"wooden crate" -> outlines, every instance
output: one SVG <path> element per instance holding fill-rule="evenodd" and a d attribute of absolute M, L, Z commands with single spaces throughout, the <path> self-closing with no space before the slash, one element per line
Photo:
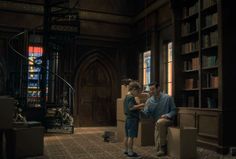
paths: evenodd
<path fill-rule="evenodd" d="M 28 157 L 37 156 L 41 156 L 43 155 L 44 145 L 44 138 L 43 140 L 44 134 L 44 127 L 40 126 L 38 126 L 34 127 L 14 128 L 10 130 L 7 131 L 6 136 L 6 146 L 7 158 L 14 159 Z"/>
<path fill-rule="evenodd" d="M 182 129 L 175 127 L 169 127 L 168 130 L 168 156 L 173 157 L 177 159 L 196 159 L 197 157 L 197 145 L 196 147 L 197 141 L 197 137 L 196 139 L 197 133 L 197 129 L 193 127 L 189 127 L 181 128 Z"/>

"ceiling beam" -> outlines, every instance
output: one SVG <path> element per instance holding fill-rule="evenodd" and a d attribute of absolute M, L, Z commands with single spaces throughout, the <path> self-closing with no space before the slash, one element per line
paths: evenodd
<path fill-rule="evenodd" d="M 133 23 L 135 23 L 142 19 L 146 16 L 153 12 L 165 4 L 169 2 L 169 0 L 156 0 L 156 1 L 151 4 L 153 5 L 150 5 L 146 8 L 143 10 L 138 14 L 134 17 Z"/>
<path fill-rule="evenodd" d="M 20 13 L 25 14 L 42 15 L 43 15 L 43 5 L 36 4 L 29 2 L 23 3 L 26 1 L 22 2 L 24 1 L 9 1 L 1 0 L 0 3 L 0 11 L 5 12 Z"/>
<path fill-rule="evenodd" d="M 2 1 L 5 2 L 3 1 L 7 2 L 16 3 L 25 4 L 36 5 L 43 6 L 44 4 L 45 3 L 40 3 L 32 2 L 21 0 L 1 0 L 2 3 Z"/>

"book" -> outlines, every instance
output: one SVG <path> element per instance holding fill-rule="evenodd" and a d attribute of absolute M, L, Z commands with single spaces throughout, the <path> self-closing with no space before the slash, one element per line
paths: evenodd
<path fill-rule="evenodd" d="M 211 97 L 207 97 L 207 104 L 208 108 L 216 108 L 216 99 Z"/>
<path fill-rule="evenodd" d="M 193 96 L 188 96 L 188 107 L 194 107 L 195 105 L 195 97 Z"/>

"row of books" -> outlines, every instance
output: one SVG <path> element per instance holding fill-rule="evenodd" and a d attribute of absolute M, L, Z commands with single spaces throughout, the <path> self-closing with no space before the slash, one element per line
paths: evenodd
<path fill-rule="evenodd" d="M 195 97 L 193 96 L 188 96 L 187 101 L 187 106 L 190 107 L 195 107 Z"/>
<path fill-rule="evenodd" d="M 191 96 L 186 96 L 188 97 L 184 96 L 183 99 L 183 106 L 192 107 L 196 107 L 198 103 L 197 104 L 197 100 L 195 96 L 189 95 Z M 207 106 L 207 108 L 217 108 L 217 99 L 212 97 L 207 97 L 205 98 L 206 102 L 205 100 L 206 103 L 205 103 Z"/>
<path fill-rule="evenodd" d="M 218 88 L 219 84 L 219 79 L 217 75 L 214 75 L 214 73 L 206 73 L 205 75 L 204 73 L 203 80 L 203 86 L 207 88 Z"/>
<path fill-rule="evenodd" d="M 194 98 L 197 98 L 193 95 L 188 95 L 190 96 L 184 95 L 182 97 L 182 105 L 188 107 L 196 107 L 198 105 L 197 101 L 198 100 Z"/>
<path fill-rule="evenodd" d="M 192 52 L 198 50 L 199 46 L 198 41 L 194 41 L 196 42 L 189 42 L 182 45 L 182 53 L 184 54 L 188 54 L 186 53 Z"/>
<path fill-rule="evenodd" d="M 217 99 L 212 97 L 208 97 L 206 98 L 207 102 L 207 107 L 210 108 L 217 108 Z"/>
<path fill-rule="evenodd" d="M 194 32 L 198 30 L 199 30 L 199 24 L 198 26 L 199 22 L 199 18 L 197 18 L 193 21 L 189 22 L 185 22 L 182 24 L 181 31 L 182 35 L 184 35 L 188 34 L 192 32 Z"/>
<path fill-rule="evenodd" d="M 200 58 L 196 57 L 194 58 L 193 58 L 189 60 L 184 61 L 184 68 L 185 72 L 187 70 L 192 70 L 199 69 L 199 59 Z"/>
<path fill-rule="evenodd" d="M 214 13 L 214 14 L 207 15 L 205 18 L 205 27 L 213 25 L 218 24 L 218 13 Z"/>
<path fill-rule="evenodd" d="M 195 4 L 189 7 L 184 7 L 183 10 L 183 17 L 187 17 L 192 15 L 198 12 L 198 2 L 195 3 Z"/>
<path fill-rule="evenodd" d="M 199 81 L 193 78 L 187 78 L 189 79 L 185 79 L 185 89 L 189 90 L 190 89 L 198 88 L 198 85 Z"/>
<path fill-rule="evenodd" d="M 202 43 L 204 48 L 206 48 L 212 46 L 217 45 L 218 41 L 218 32 L 216 31 L 212 32 L 211 32 L 208 34 L 203 35 L 203 43 Z"/>
<path fill-rule="evenodd" d="M 216 4 L 217 2 L 217 0 L 203 0 L 203 4 L 201 5 L 203 5 L 203 9 L 205 9 Z"/>
<path fill-rule="evenodd" d="M 203 56 L 202 59 L 202 63 L 203 67 L 210 67 L 218 65 L 217 64 L 217 57 L 215 56 Z"/>

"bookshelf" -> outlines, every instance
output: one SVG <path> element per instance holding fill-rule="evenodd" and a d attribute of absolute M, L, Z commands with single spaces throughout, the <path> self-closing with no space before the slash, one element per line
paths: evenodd
<path fill-rule="evenodd" d="M 235 64 L 230 57 L 228 52 L 236 47 L 232 39 L 234 37 L 227 28 L 232 28 L 229 18 L 225 16 L 223 20 L 223 15 L 230 15 L 235 12 L 234 9 L 229 2 L 224 2 L 221 0 L 181 0 L 180 2 L 172 1 L 172 5 L 174 21 L 174 26 L 175 30 L 174 35 L 174 85 L 174 96 L 176 104 L 178 108 L 178 125 L 181 127 L 186 127 L 190 126 L 198 128 L 198 145 L 223 153 L 226 153 L 229 148 L 229 142 L 231 145 L 236 145 L 224 131 L 231 131 L 229 127 L 225 126 L 225 121 L 235 120 L 235 107 L 230 106 L 228 101 L 232 101 L 233 97 L 232 93 L 230 93 L 232 82 L 230 85 L 229 81 L 235 80 L 235 76 L 231 76 L 226 73 L 235 66 Z M 228 8 L 232 8 L 231 14 L 229 14 Z M 222 143 L 223 139 L 228 141 Z M 224 130 L 220 129 L 224 126 Z"/>
<path fill-rule="evenodd" d="M 216 0 L 195 0 L 191 1 L 183 0 L 182 3 L 182 7 L 179 9 L 178 20 L 177 24 L 179 29 L 176 34 L 177 39 L 179 42 L 177 48 L 179 47 L 179 50 L 177 52 L 180 66 L 182 66 L 179 71 L 182 78 L 181 81 L 177 83 L 183 86 L 177 89 L 179 95 L 178 104 L 184 107 L 207 108 L 211 108 L 218 109 L 218 97 L 217 95 L 219 83 L 218 70 L 219 72 L 218 61 L 218 21 L 217 4 Z"/>
<path fill-rule="evenodd" d="M 176 40 L 178 43 L 176 44 L 177 60 L 176 64 L 180 67 L 176 74 L 180 75 L 181 79 L 175 83 L 181 86 L 176 90 L 178 93 L 177 99 L 178 105 L 183 107 L 206 108 L 211 108 L 218 109 L 218 93 L 219 79 L 218 74 L 219 70 L 218 59 L 218 32 L 218 19 L 217 0 L 194 0 L 190 1 L 186 0 L 183 0 L 180 7 L 178 8 L 177 19 L 176 24 L 180 25 L 176 27 Z"/>

